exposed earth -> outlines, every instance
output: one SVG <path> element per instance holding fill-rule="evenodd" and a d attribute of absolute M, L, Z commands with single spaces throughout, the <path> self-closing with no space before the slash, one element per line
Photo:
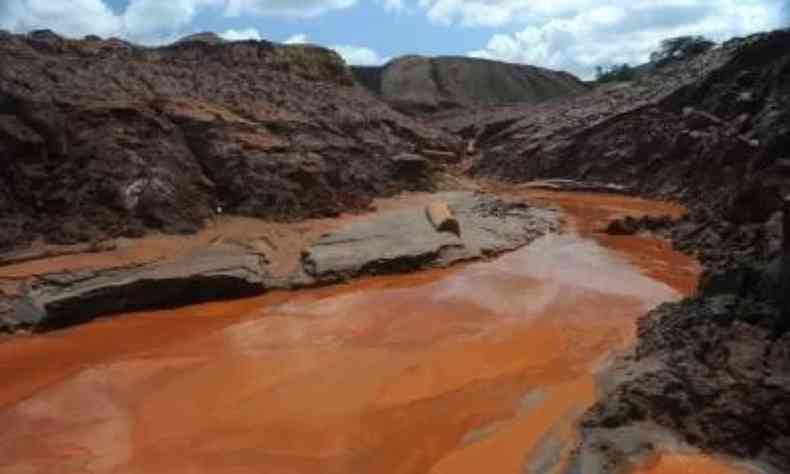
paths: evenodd
<path fill-rule="evenodd" d="M 262 465 L 280 472 L 494 472 L 583 474 L 784 473 L 790 470 L 790 189 L 790 31 L 778 31 L 730 41 L 705 53 L 658 67 L 630 82 L 590 86 L 565 73 L 458 58 L 400 57 L 382 68 L 351 69 L 330 49 L 255 41 L 229 42 L 201 33 L 164 47 L 144 48 L 115 39 L 66 39 L 46 30 L 23 35 L 0 32 L 0 311 L 0 368 L 1 472 L 259 472 Z"/>
<path fill-rule="evenodd" d="M 67 40 L 47 31 L 24 36 L 15 35 L 0 37 L 0 155 L 15 157 L 0 164 L 0 206 L 3 210 L 0 250 L 9 250 L 39 237 L 50 243 L 67 244 L 116 237 L 138 237 L 153 229 L 171 233 L 193 233 L 218 213 L 290 220 L 333 215 L 350 210 L 365 210 L 374 198 L 406 190 L 431 190 L 430 168 L 439 164 L 409 154 L 422 149 L 442 153 L 451 161 L 459 147 L 455 138 L 395 112 L 354 83 L 353 77 L 336 52 L 312 46 L 286 46 L 254 41 L 227 43 L 194 37 L 163 48 L 140 48 L 119 40 Z"/>
<path fill-rule="evenodd" d="M 536 103 L 557 98 L 581 94 L 590 88 L 570 73 L 523 65 L 519 65 L 466 57 L 437 57 L 407 56 L 395 59 L 382 66 L 352 67 L 352 72 L 359 83 L 397 109 L 409 113 L 423 115 L 478 106 L 511 103 Z"/>

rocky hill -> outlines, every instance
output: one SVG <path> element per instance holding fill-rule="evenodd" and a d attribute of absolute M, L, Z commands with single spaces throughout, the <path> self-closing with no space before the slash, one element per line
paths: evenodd
<path fill-rule="evenodd" d="M 201 34 L 161 48 L 142 48 L 117 39 L 66 40 L 47 30 L 24 35 L 0 34 L 0 157 L 0 251 L 40 238 L 56 243 L 70 243 L 119 235 L 138 236 L 152 229 L 173 233 L 193 232 L 218 211 L 286 220 L 366 208 L 373 197 L 408 189 L 429 189 L 431 179 L 424 179 L 429 163 L 418 158 L 398 159 L 404 153 L 427 149 L 455 151 L 455 139 L 399 114 L 357 85 L 342 59 L 332 51 L 312 46 L 285 46 L 262 41 L 225 42 L 213 34 Z"/>
<path fill-rule="evenodd" d="M 405 56 L 394 60 L 381 67 L 353 67 L 352 71 L 359 82 L 400 110 L 410 113 L 427 113 L 462 107 L 518 102 L 531 103 L 583 93 L 588 89 L 579 79 L 568 73 L 525 65 L 512 64 L 482 59 L 462 57 L 439 57 Z"/>
<path fill-rule="evenodd" d="M 736 227 L 765 223 L 780 207 L 780 197 L 790 192 L 787 149 L 790 138 L 790 90 L 786 85 L 790 67 L 790 31 L 780 31 L 732 41 L 699 57 L 663 68 L 635 82 L 605 86 L 580 98 L 559 100 L 533 106 L 513 106 L 474 110 L 437 120 L 444 128 L 471 141 L 480 152 L 468 163 L 471 175 L 517 181 L 551 177 L 617 183 L 642 194 L 682 200 L 698 213 L 697 219 L 706 221 L 712 231 L 737 240 Z M 716 260 L 713 237 L 704 258 Z M 741 247 L 762 251 L 749 239 Z M 771 246 L 775 252 L 779 241 L 775 237 Z"/>

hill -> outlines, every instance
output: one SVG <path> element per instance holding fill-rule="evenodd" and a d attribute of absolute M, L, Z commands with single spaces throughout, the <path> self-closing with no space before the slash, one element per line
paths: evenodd
<path fill-rule="evenodd" d="M 228 42 L 210 34 L 197 35 L 160 48 L 144 48 L 116 39 L 67 40 L 48 30 L 24 35 L 0 34 L 0 156 L 12 158 L 0 161 L 0 250 L 12 248 L 40 237 L 56 244 L 89 241 L 121 235 L 138 236 L 152 230 L 175 233 L 194 232 L 218 211 L 285 220 L 327 215 L 366 208 L 374 197 L 409 189 L 426 189 L 431 182 L 413 174 L 423 172 L 414 160 L 396 160 L 399 155 L 421 149 L 455 150 L 455 139 L 400 114 L 356 85 L 343 60 L 331 50 L 305 45 L 286 46 L 263 41 Z"/>
<path fill-rule="evenodd" d="M 352 71 L 357 80 L 374 93 L 379 95 L 399 110 L 410 113 L 428 113 L 462 107 L 518 102 L 535 103 L 550 99 L 583 93 L 588 89 L 579 79 L 569 73 L 550 70 L 527 65 L 512 64 L 482 59 L 463 57 L 440 57 L 404 56 L 379 67 L 353 67 Z"/>

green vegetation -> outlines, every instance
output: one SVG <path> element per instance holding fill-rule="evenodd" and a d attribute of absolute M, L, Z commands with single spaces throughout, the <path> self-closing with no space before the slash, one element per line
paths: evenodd
<path fill-rule="evenodd" d="M 633 80 L 636 75 L 635 70 L 628 64 L 626 63 L 621 65 L 603 66 L 596 66 L 596 82 L 601 83 L 624 82 Z"/>
<path fill-rule="evenodd" d="M 663 40 L 659 50 L 654 52 L 650 55 L 650 61 L 657 64 L 660 67 L 672 61 L 685 59 L 699 55 L 708 51 L 714 47 L 716 43 L 702 36 L 681 36 Z"/>
<path fill-rule="evenodd" d="M 702 36 L 680 36 L 663 40 L 658 50 L 650 54 L 650 64 L 645 65 L 634 68 L 628 64 L 604 66 L 596 66 L 595 82 L 599 84 L 633 81 L 640 73 L 664 66 L 672 62 L 687 59 L 704 53 L 715 47 L 716 43 Z"/>

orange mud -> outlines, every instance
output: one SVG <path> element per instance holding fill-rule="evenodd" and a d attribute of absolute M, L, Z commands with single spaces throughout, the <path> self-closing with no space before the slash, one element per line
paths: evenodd
<path fill-rule="evenodd" d="M 540 202 L 560 208 L 570 217 L 571 224 L 581 236 L 592 239 L 607 248 L 616 252 L 641 269 L 644 274 L 667 284 L 684 294 L 691 294 L 696 290 L 701 268 L 696 260 L 667 258 L 666 256 L 674 254 L 671 243 L 665 240 L 657 239 L 650 235 L 621 236 L 609 235 L 602 232 L 610 221 L 628 216 L 639 217 L 646 215 L 659 216 L 668 215 L 676 220 L 686 214 L 686 209 L 676 204 L 623 196 L 588 193 L 567 193 L 539 190 L 532 190 L 515 194 L 521 197 L 527 196 L 532 202 Z"/>
<path fill-rule="evenodd" d="M 612 238 L 595 233 L 616 215 L 682 213 L 682 209 L 664 204 L 611 196 L 529 192 L 526 196 L 551 202 L 567 211 L 569 233 L 542 238 L 526 248 L 491 261 L 410 275 L 365 279 L 349 285 L 111 318 L 52 334 L 13 339 L 0 345 L 0 473 L 186 473 L 190 474 L 305 473 L 518 473 L 543 450 L 547 440 L 559 441 L 564 454 L 572 444 L 574 419 L 596 399 L 592 372 L 609 356 L 633 343 L 635 318 L 659 303 L 680 298 L 694 289 L 700 269 L 690 258 L 671 251 L 668 244 L 646 236 Z"/>

